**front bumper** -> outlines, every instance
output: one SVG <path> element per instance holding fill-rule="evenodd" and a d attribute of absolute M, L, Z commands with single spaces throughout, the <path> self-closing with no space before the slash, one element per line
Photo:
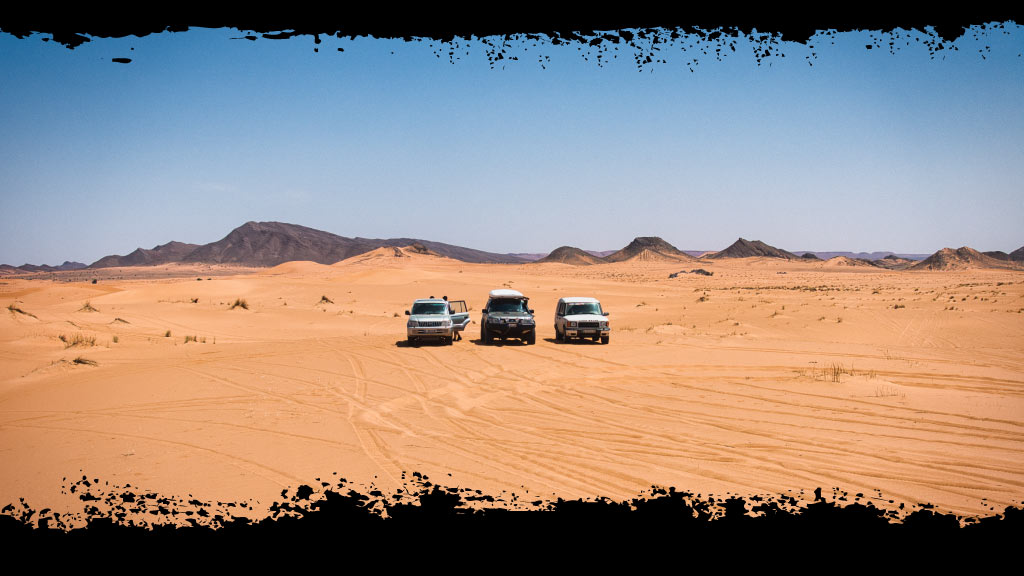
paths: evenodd
<path fill-rule="evenodd" d="M 524 324 L 517 322 L 515 323 L 487 323 L 487 331 L 490 336 L 505 338 L 522 338 L 536 331 L 536 324 Z"/>
<path fill-rule="evenodd" d="M 450 338 L 454 337 L 455 330 L 454 327 L 407 327 L 407 337 L 412 338 Z"/>
<path fill-rule="evenodd" d="M 605 329 L 595 328 L 567 328 L 565 330 L 565 336 L 572 338 L 578 338 L 599 336 L 604 337 L 610 337 L 610 329 L 606 328 Z"/>

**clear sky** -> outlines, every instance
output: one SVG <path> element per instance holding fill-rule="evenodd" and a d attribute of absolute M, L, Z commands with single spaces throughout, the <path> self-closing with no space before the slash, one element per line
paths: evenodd
<path fill-rule="evenodd" d="M 600 68 L 585 47 L 512 43 L 510 57 L 492 69 L 479 42 L 460 42 L 454 65 L 440 43 L 361 39 L 238 40 L 236 30 L 203 30 L 88 42 L 72 51 L 36 36 L 21 40 L 0 32 L 0 264 L 87 262 L 175 240 L 199 244 L 216 241 L 247 220 L 290 222 L 350 237 L 415 237 L 496 252 L 546 252 L 564 244 L 596 250 L 619 249 L 636 236 L 660 236 L 681 249 L 722 249 L 741 236 L 791 250 L 931 252 L 946 246 L 1012 251 L 1024 242 L 1024 27 L 1009 23 L 1005 30 L 969 34 L 933 57 L 914 35 L 902 34 L 895 56 L 886 48 L 865 49 L 873 40 L 868 32 L 815 37 L 812 47 L 783 43 L 784 55 L 757 62 L 745 38 L 719 60 L 684 41 L 660 48 L 662 62 L 637 69 L 632 52 L 621 46 L 617 57 Z M 110 62 L 115 57 L 132 58 L 130 65 Z"/>

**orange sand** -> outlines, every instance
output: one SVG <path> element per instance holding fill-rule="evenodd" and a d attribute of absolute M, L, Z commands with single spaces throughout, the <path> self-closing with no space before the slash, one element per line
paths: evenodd
<path fill-rule="evenodd" d="M 270 504 L 284 488 L 339 474 L 357 486 L 401 487 L 401 472 L 420 471 L 445 484 L 545 498 L 632 497 L 655 484 L 706 493 L 777 494 L 839 487 L 879 505 L 889 500 L 932 503 L 945 510 L 981 516 L 1024 501 L 1024 273 L 1008 271 L 895 272 L 863 267 L 751 259 L 697 263 L 628 262 L 595 266 L 467 264 L 442 258 L 383 250 L 330 266 L 301 262 L 207 278 L 207 269 L 176 266 L 108 271 L 98 284 L 0 278 L 0 453 L 0 505 L 24 497 L 35 509 L 75 507 L 74 499 L 61 494 L 62 478 L 92 477 L 164 493 Z M 511 287 L 531 296 L 540 330 L 537 345 L 479 346 L 479 314 L 490 288 Z M 455 346 L 405 347 L 405 311 L 414 299 L 434 295 L 469 301 L 474 322 Z M 598 296 L 612 316 L 611 344 L 554 342 L 554 305 L 560 296 Z M 667 274 L 698 267 L 714 271 L 714 277 Z M 94 343 L 65 347 L 59 336 L 94 338 Z M 250 308 L 228 309 L 240 297 Z"/>

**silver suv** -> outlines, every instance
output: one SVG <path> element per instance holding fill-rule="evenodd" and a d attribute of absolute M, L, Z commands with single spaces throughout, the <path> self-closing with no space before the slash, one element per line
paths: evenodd
<path fill-rule="evenodd" d="M 481 341 L 487 345 L 495 338 L 505 339 L 510 338 L 518 338 L 529 345 L 536 344 L 536 327 L 532 309 L 528 308 L 528 298 L 518 291 L 507 289 L 497 289 L 490 292 L 487 306 L 482 310 L 481 327 Z"/>
<path fill-rule="evenodd" d="M 407 340 L 410 345 L 425 339 L 438 339 L 441 343 L 451 345 L 457 333 L 465 329 L 470 321 L 468 310 L 465 301 L 448 301 L 441 299 L 430 298 L 416 300 L 413 304 L 412 309 L 404 312 L 410 317 L 407 322 Z"/>
<path fill-rule="evenodd" d="M 570 297 L 559 299 L 556 308 L 554 324 L 557 341 L 567 341 L 573 338 L 591 338 L 604 344 L 608 344 L 610 340 L 610 325 L 607 319 L 608 313 L 603 311 L 600 303 L 597 299 L 588 297 Z"/>

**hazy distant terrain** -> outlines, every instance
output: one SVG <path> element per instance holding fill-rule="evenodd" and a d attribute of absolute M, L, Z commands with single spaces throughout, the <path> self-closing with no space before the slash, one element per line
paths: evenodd
<path fill-rule="evenodd" d="M 13 275 L 76 270 L 152 266 L 175 263 L 268 267 L 292 261 L 307 261 L 330 264 L 383 247 L 423 246 L 438 255 L 469 263 L 489 263 L 560 262 L 579 265 L 589 265 L 628 261 L 632 259 L 689 262 L 699 259 L 758 258 L 805 259 L 808 254 L 842 265 L 861 263 L 894 270 L 910 268 L 913 261 L 923 261 L 930 257 L 943 259 L 946 264 L 931 263 L 927 267 L 952 266 L 940 251 L 933 255 L 914 254 L 833 252 L 788 252 L 758 240 L 751 241 L 741 238 L 725 249 L 712 252 L 682 251 L 659 237 L 638 237 L 622 249 L 597 251 L 565 246 L 548 253 L 494 253 L 433 241 L 409 238 L 371 239 L 346 237 L 298 225 L 276 222 L 247 222 L 216 242 L 200 245 L 174 241 L 148 249 L 138 248 L 124 256 L 114 255 L 105 256 L 88 266 L 74 262 L 66 262 L 60 266 L 0 265 L 0 275 Z M 1003 268 L 1016 266 L 1024 262 L 1024 246 L 1010 253 L 994 252 L 982 254 L 965 247 L 975 253 L 954 266 Z"/>

